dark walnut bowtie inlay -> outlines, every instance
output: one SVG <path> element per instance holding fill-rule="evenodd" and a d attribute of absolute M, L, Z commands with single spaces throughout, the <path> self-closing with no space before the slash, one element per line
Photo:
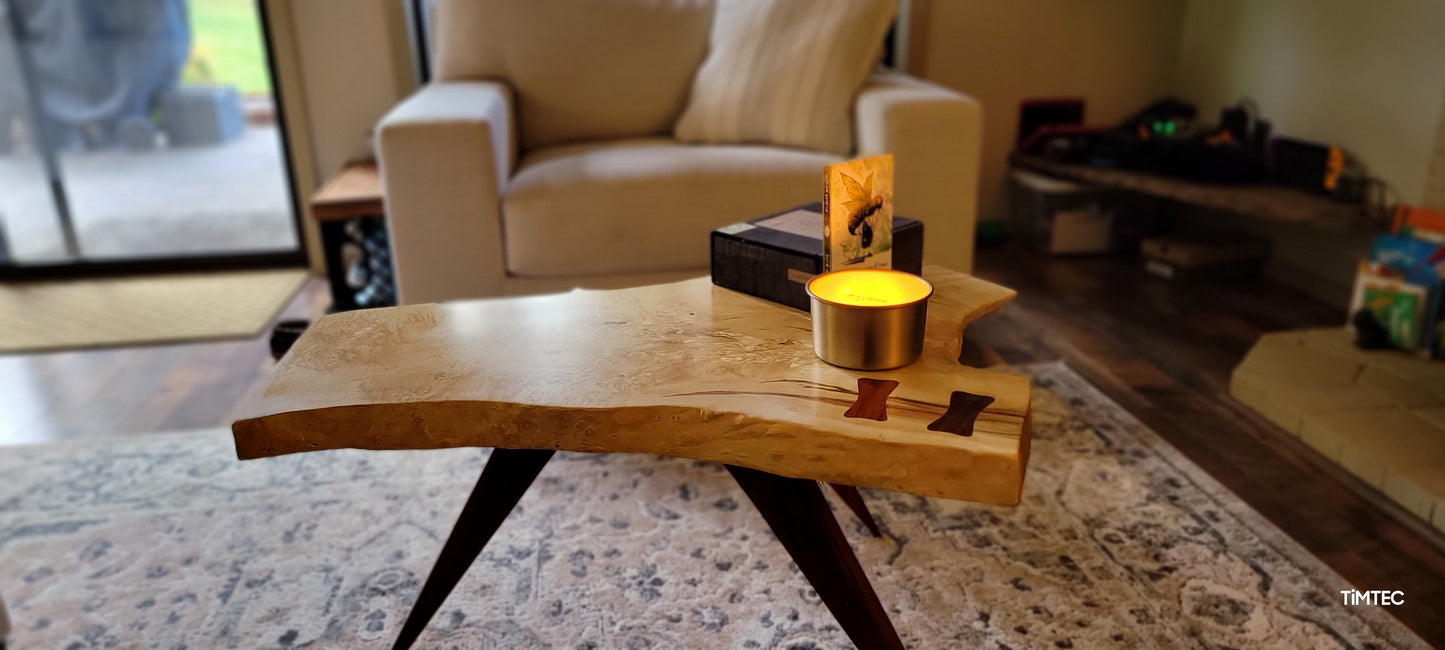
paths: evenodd
<path fill-rule="evenodd" d="M 892 380 L 880 380 L 860 377 L 857 381 L 858 387 L 858 397 L 845 413 L 844 417 L 887 421 L 887 400 L 892 391 L 899 386 L 899 382 Z"/>
<path fill-rule="evenodd" d="M 961 391 L 955 391 L 951 393 L 950 403 L 944 414 L 928 426 L 927 430 L 952 433 L 966 437 L 972 435 L 976 419 L 982 411 L 994 402 L 994 397 L 973 394 Z"/>

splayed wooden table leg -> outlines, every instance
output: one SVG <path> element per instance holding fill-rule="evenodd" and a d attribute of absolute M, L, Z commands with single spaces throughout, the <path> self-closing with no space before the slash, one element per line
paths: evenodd
<path fill-rule="evenodd" d="M 831 483 L 828 484 L 867 528 L 873 537 L 882 537 L 881 529 L 865 504 L 857 487 L 843 484 Z"/>
<path fill-rule="evenodd" d="M 510 449 L 494 449 L 401 630 L 392 650 L 408 649 L 426 626 L 449 594 L 546 464 L 554 454 L 554 450 Z"/>
<path fill-rule="evenodd" d="M 815 481 L 782 477 L 751 469 L 727 466 L 849 637 L 861 649 L 903 647 L 886 614 Z M 554 450 L 516 450 L 495 448 L 428 577 L 393 646 L 393 650 L 409 649 L 552 456 Z M 857 498 L 856 487 L 832 485 L 841 494 L 850 491 Z M 865 508 L 859 517 L 868 516 Z"/>
<path fill-rule="evenodd" d="M 783 477 L 761 471 L 727 465 L 729 471 L 760 512 L 774 533 L 852 641 L 861 650 L 888 649 L 900 650 L 904 647 L 858 561 L 831 512 L 816 481 Z"/>

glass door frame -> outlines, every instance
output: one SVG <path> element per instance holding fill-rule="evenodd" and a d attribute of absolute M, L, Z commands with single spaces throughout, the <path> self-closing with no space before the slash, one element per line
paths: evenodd
<path fill-rule="evenodd" d="M 4 233 L 0 230 L 0 280 L 31 280 L 78 277 L 269 268 L 304 267 L 308 261 L 303 220 L 307 212 L 299 194 L 293 153 L 285 116 L 283 92 L 278 76 L 272 21 L 266 0 L 251 0 L 257 9 L 265 50 L 265 62 L 271 83 L 271 93 L 275 107 L 273 113 L 282 156 L 296 244 L 294 250 L 251 253 L 225 253 L 209 255 L 187 254 L 173 256 L 107 260 L 89 260 L 79 257 L 63 261 L 28 264 L 14 262 L 4 241 Z M 47 169 L 47 179 L 58 212 L 69 210 L 67 197 L 56 169 Z M 74 242 L 68 214 L 57 214 L 69 248 Z M 38 122 L 39 101 L 29 97 L 32 122 Z M 55 161 L 52 154 L 42 153 L 48 167 Z M 7 9 L 7 20 L 15 21 L 12 10 Z M 18 49 L 24 47 L 23 42 L 16 41 Z M 8 23 L 0 28 L 13 29 Z M 28 64 L 21 64 L 28 74 Z"/>

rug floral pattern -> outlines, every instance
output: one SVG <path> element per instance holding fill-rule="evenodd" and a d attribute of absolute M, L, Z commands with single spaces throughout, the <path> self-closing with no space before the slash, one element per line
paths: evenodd
<path fill-rule="evenodd" d="M 87 444 L 4 449 L 0 456 L 0 586 L 15 625 L 12 648 L 211 648 L 388 647 L 487 456 L 485 451 L 388 452 L 332 451 L 237 463 L 226 430 L 114 438 Z M 1023 505 L 1005 508 L 863 490 L 886 536 L 872 539 L 839 502 L 835 510 L 895 625 L 909 648 L 1293 647 L 1365 649 L 1424 645 L 1379 608 L 1342 606 L 1338 593 L 1346 584 L 1060 363 L 1021 367 L 1035 380 L 1034 440 Z M 709 648 L 824 650 L 853 647 L 727 473 L 718 465 L 650 456 L 558 454 L 451 596 L 415 647 L 508 649 Z"/>

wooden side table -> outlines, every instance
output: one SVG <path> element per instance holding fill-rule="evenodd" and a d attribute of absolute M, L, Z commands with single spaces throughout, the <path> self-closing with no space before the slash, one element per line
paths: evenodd
<path fill-rule="evenodd" d="M 1163 200 L 1227 212 L 1258 220 L 1294 225 L 1308 225 L 1323 229 L 1340 231 L 1376 221 L 1377 217 L 1368 205 L 1360 203 L 1344 203 L 1289 187 L 1268 183 L 1240 184 L 1214 184 L 1171 177 L 1136 170 L 1095 167 L 1090 165 L 1056 162 L 1040 156 L 1016 153 L 1009 156 L 1012 167 L 1027 169 L 1105 188 L 1125 191 L 1153 197 Z"/>
<path fill-rule="evenodd" d="M 350 161 L 311 196 L 312 214 L 319 224 L 333 302 L 332 311 L 346 311 L 363 308 L 397 305 L 397 295 L 386 228 L 380 176 L 374 160 Z"/>

